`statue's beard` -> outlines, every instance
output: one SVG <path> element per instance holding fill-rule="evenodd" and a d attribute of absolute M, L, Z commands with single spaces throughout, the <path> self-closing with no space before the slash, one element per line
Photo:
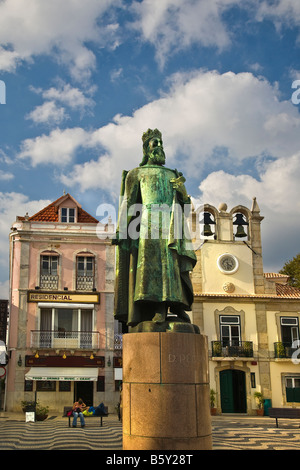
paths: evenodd
<path fill-rule="evenodd" d="M 165 154 L 163 148 L 159 147 L 157 147 L 150 153 L 148 163 L 152 164 L 163 165 L 165 164 Z"/>

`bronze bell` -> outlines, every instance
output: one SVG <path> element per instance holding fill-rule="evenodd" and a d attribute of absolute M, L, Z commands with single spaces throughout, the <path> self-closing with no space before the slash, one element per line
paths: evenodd
<path fill-rule="evenodd" d="M 237 225 L 237 230 L 234 237 L 239 238 L 247 237 L 247 234 L 244 229 L 244 225 L 249 225 L 247 221 L 244 218 L 243 214 L 239 213 L 237 215 L 236 213 L 236 218 L 234 222 L 233 221 L 233 225 Z"/>
<path fill-rule="evenodd" d="M 235 234 L 235 237 L 242 238 L 247 236 L 247 233 L 245 231 L 243 226 L 241 225 L 240 224 L 237 228 L 237 230 Z"/>
<path fill-rule="evenodd" d="M 211 236 L 215 234 L 211 231 L 211 228 L 209 224 L 205 224 L 204 227 L 204 229 L 202 233 L 203 236 Z"/>
<path fill-rule="evenodd" d="M 213 233 L 210 226 L 211 224 L 215 224 L 215 221 L 211 219 L 211 214 L 208 212 L 204 212 L 204 217 L 202 221 L 199 223 L 204 224 L 204 228 L 202 233 L 201 234 L 201 235 L 206 236 L 210 236 L 214 235 L 214 231 Z"/>

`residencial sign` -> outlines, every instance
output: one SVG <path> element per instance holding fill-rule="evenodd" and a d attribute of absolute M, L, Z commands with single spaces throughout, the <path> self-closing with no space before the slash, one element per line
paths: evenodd
<path fill-rule="evenodd" d="M 90 304 L 100 303 L 100 298 L 99 293 L 90 293 L 92 294 L 85 293 L 81 294 L 68 292 L 60 292 L 52 293 L 46 292 L 28 291 L 28 302 L 49 302 L 72 303 L 85 303 Z"/>

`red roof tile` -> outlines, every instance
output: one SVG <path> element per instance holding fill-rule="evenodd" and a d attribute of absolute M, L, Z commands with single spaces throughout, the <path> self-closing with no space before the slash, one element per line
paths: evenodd
<path fill-rule="evenodd" d="M 300 288 L 294 287 L 286 284 L 282 284 L 276 283 L 276 292 L 278 296 L 288 298 L 300 298 Z"/>
<path fill-rule="evenodd" d="M 77 220 L 78 223 L 92 223 L 94 224 L 100 222 L 84 210 L 81 207 L 69 194 L 66 195 L 62 196 L 29 218 L 30 221 L 49 222 L 59 222 L 58 208 L 61 203 L 69 197 L 73 201 L 77 204 L 77 211 L 78 215 Z"/>

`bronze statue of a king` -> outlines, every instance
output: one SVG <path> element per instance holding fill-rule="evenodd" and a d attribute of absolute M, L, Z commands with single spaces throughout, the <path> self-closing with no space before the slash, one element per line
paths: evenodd
<path fill-rule="evenodd" d="M 177 171 L 165 167 L 165 157 L 161 132 L 157 129 L 149 130 L 143 134 L 143 160 L 139 167 L 128 171 L 123 170 L 117 230 L 113 244 L 117 245 L 116 255 L 115 302 L 114 313 L 116 319 L 127 324 L 131 331 L 162 331 L 173 329 L 169 325 L 182 324 L 183 332 L 191 321 L 186 311 L 190 311 L 193 301 L 193 291 L 190 274 L 196 263 L 196 256 L 193 249 L 185 221 L 186 205 L 190 208 L 190 199 L 184 186 L 185 178 Z"/>

